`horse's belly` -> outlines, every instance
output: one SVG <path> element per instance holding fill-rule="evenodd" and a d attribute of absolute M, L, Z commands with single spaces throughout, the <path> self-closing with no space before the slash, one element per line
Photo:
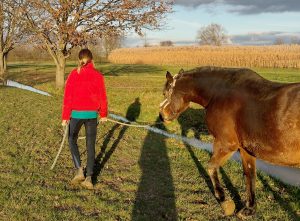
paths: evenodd
<path fill-rule="evenodd" d="M 267 140 L 260 141 L 252 139 L 252 140 L 247 142 L 243 141 L 243 148 L 256 157 L 265 161 L 275 164 L 289 166 L 300 167 L 300 139 L 296 138 L 288 140 L 284 140 L 279 138 L 273 138 L 274 140 L 265 141 Z"/>
<path fill-rule="evenodd" d="M 276 164 L 300 167 L 300 109 L 296 108 L 295 104 L 288 106 L 289 102 L 281 102 L 282 106 L 273 105 L 279 102 L 274 100 L 263 104 L 258 102 L 254 109 L 252 106 L 245 108 L 242 112 L 241 118 L 238 122 L 238 130 L 241 146 L 258 158 Z M 299 102 L 298 106 L 300 106 Z"/>
<path fill-rule="evenodd" d="M 299 152 L 296 154 L 292 152 L 280 152 L 276 153 L 266 153 L 258 154 L 257 158 L 258 158 L 273 164 L 287 166 L 295 167 L 299 167 L 300 169 L 300 156 Z"/>

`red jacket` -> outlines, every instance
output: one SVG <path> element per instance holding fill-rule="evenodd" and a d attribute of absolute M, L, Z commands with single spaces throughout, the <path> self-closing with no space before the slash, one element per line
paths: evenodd
<path fill-rule="evenodd" d="M 64 120 L 69 120 L 71 115 L 72 110 L 83 111 L 98 111 L 101 117 L 107 117 L 107 101 L 106 92 L 103 75 L 95 69 L 93 63 L 89 63 L 83 67 L 82 67 L 79 75 L 76 68 L 70 74 L 66 82 L 64 97 L 63 105 L 62 118 Z"/>

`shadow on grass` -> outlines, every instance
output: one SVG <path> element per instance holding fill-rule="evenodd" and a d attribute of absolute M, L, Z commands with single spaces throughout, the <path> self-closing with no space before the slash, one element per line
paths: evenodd
<path fill-rule="evenodd" d="M 30 86 L 33 86 L 42 84 L 50 82 L 55 82 L 55 75 L 52 73 L 42 73 L 44 74 L 33 73 L 35 72 L 23 74 L 21 73 L 12 72 L 8 74 L 8 78 L 11 80 Z"/>
<path fill-rule="evenodd" d="M 12 70 L 15 71 L 15 69 L 19 69 L 21 70 L 25 69 L 34 70 L 42 70 L 49 69 L 50 71 L 53 70 L 55 71 L 56 65 L 50 61 L 48 62 L 50 63 L 20 63 L 8 64 L 8 70 Z M 67 68 L 72 67 L 76 68 L 76 63 L 69 63 L 71 62 L 67 63 L 65 67 Z"/>
<path fill-rule="evenodd" d="M 40 63 L 42 64 L 30 63 L 19 63 L 15 64 L 10 64 L 8 65 L 8 69 L 7 78 L 14 81 L 30 86 L 33 86 L 42 84 L 50 82 L 55 82 L 55 76 L 56 68 L 55 64 L 46 64 Z M 69 63 L 64 67 L 68 68 L 71 67 L 76 68 L 76 64 Z M 66 76 L 70 73 L 66 71 L 65 76 Z"/>
<path fill-rule="evenodd" d="M 223 168 L 221 166 L 219 170 L 225 185 L 225 186 L 228 190 L 231 198 L 235 203 L 236 207 L 236 211 L 242 210 L 241 209 L 244 207 L 244 203 L 237 189 L 237 188 L 234 187 L 230 179 Z"/>
<path fill-rule="evenodd" d="M 18 69 L 22 70 L 26 69 L 31 70 L 39 70 L 50 69 L 54 69 L 55 71 L 55 64 L 46 64 L 26 63 L 28 64 L 24 63 L 17 63 L 15 64 L 9 64 L 8 66 L 8 70 L 10 70 L 17 71 Z"/>
<path fill-rule="evenodd" d="M 121 74 L 136 74 L 147 73 L 151 73 L 163 71 L 164 70 L 156 66 L 148 65 L 112 65 L 108 68 L 104 68 L 106 67 L 101 68 L 105 76 L 118 76 Z"/>
<path fill-rule="evenodd" d="M 114 152 L 118 146 L 125 133 L 128 128 L 127 126 L 123 126 L 121 129 L 117 138 L 113 143 L 109 150 L 107 152 L 106 150 L 110 141 L 113 136 L 115 132 L 120 126 L 119 124 L 115 124 L 109 131 L 107 135 L 106 135 L 99 154 L 97 156 L 95 160 L 94 172 L 93 177 L 93 183 L 97 183 L 98 179 L 99 176 L 106 163 Z M 140 115 L 140 111 L 141 103 L 139 102 L 139 98 L 136 98 L 134 102 L 128 107 L 126 115 L 126 118 L 132 120 L 130 121 L 135 121 L 139 116 Z"/>
<path fill-rule="evenodd" d="M 40 85 L 41 84 L 51 82 L 55 82 L 55 76 L 56 68 L 55 64 L 48 63 L 44 64 L 42 63 L 38 64 L 34 63 L 17 63 L 13 64 L 8 64 L 8 79 L 30 86 Z M 118 76 L 121 74 L 138 74 L 153 73 L 162 71 L 164 70 L 156 66 L 146 65 L 110 65 L 107 67 L 104 66 L 100 68 L 104 75 L 109 76 Z M 76 68 L 76 63 L 72 63 L 68 62 L 65 67 L 69 70 L 68 68 Z M 66 71 L 65 76 L 66 78 L 70 72 Z"/>
<path fill-rule="evenodd" d="M 136 221 L 139 220 L 178 220 L 175 198 L 173 181 L 167 149 L 165 142 L 165 137 L 161 135 L 158 135 L 149 131 L 144 141 L 139 162 L 142 172 L 138 189 L 136 195 L 135 202 L 132 213 L 132 220 Z M 166 130 L 164 126 L 160 124 L 159 129 Z M 156 122 L 161 122 L 158 118 Z"/>
<path fill-rule="evenodd" d="M 289 216 L 289 220 L 298 221 L 300 220 L 300 214 L 291 207 L 290 202 L 299 202 L 300 200 L 300 192 L 299 188 L 296 193 L 290 192 L 288 192 L 290 188 L 292 188 L 280 182 L 273 178 L 271 178 L 274 182 L 277 187 L 282 189 L 285 191 L 287 191 L 289 196 L 291 199 L 286 200 L 288 199 L 282 197 L 282 195 L 278 190 L 274 190 L 274 188 L 269 184 L 267 180 L 262 173 L 258 172 L 257 171 L 257 176 L 258 180 L 260 180 L 264 187 L 267 191 L 272 192 L 272 194 L 274 198 L 283 210 L 286 211 Z"/>
<path fill-rule="evenodd" d="M 208 131 L 207 127 L 205 123 L 205 109 L 197 109 L 189 108 L 184 112 L 182 113 L 178 119 L 178 121 L 181 127 L 181 135 L 186 137 L 190 129 L 194 132 L 194 137 L 200 140 L 200 134 L 208 135 Z M 214 195 L 214 190 L 213 185 L 210 179 L 209 175 L 195 154 L 192 147 L 188 144 L 184 144 L 195 164 L 197 168 L 200 175 L 205 181 L 212 194 Z M 224 170 L 220 167 L 220 172 L 222 176 L 224 183 L 236 205 L 238 210 L 242 208 L 243 204 L 240 196 L 237 190 L 233 185 L 230 179 Z M 210 156 L 212 155 L 210 152 L 206 151 Z"/>
<path fill-rule="evenodd" d="M 41 84 L 55 81 L 55 65 L 47 64 L 36 64 L 32 63 L 32 64 L 19 63 L 17 64 L 10 64 L 8 65 L 8 69 L 7 78 L 14 81 L 30 86 L 40 85 Z"/>
<path fill-rule="evenodd" d="M 100 152 L 97 156 L 95 160 L 94 170 L 93 177 L 93 183 L 97 183 L 98 182 L 98 178 L 102 170 L 109 159 L 116 149 L 121 140 L 125 133 L 128 127 L 125 126 L 121 129 L 117 138 L 113 143 L 110 149 L 107 152 L 106 150 L 108 146 L 108 144 L 110 140 L 113 136 L 116 129 L 119 128 L 120 125 L 117 124 L 112 127 L 112 128 L 108 133 L 106 136 L 102 146 Z"/>
<path fill-rule="evenodd" d="M 185 137 L 190 129 L 191 130 L 194 132 L 194 136 L 196 139 L 200 139 L 200 135 L 207 135 L 209 134 L 208 129 L 205 122 L 205 110 L 203 109 L 199 109 L 189 108 L 181 114 L 178 118 L 178 121 L 181 127 L 182 134 L 183 132 Z"/>

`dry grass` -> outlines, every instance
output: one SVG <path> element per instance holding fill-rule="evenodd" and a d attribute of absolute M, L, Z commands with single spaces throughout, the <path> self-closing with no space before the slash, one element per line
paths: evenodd
<path fill-rule="evenodd" d="M 283 68 L 300 68 L 300 45 L 283 45 L 279 46 L 224 46 L 220 47 L 206 46 L 201 46 L 197 47 L 193 46 L 177 47 L 161 47 L 139 48 L 126 48 L 114 50 L 109 56 L 109 60 L 114 63 L 125 64 L 147 64 L 170 65 L 183 65 L 187 66 L 194 65 L 201 66 L 206 65 L 240 67 L 260 67 Z"/>

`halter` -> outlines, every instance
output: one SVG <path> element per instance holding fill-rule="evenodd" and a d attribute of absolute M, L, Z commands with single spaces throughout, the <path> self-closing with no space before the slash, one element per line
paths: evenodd
<path fill-rule="evenodd" d="M 170 85 L 169 83 L 170 87 L 170 88 L 167 93 L 166 98 L 161 104 L 160 102 L 160 109 L 164 109 L 165 107 L 171 103 L 171 97 L 174 91 L 174 88 L 176 84 L 177 79 L 178 79 L 182 76 L 179 74 L 176 75 L 175 75 L 173 79 L 174 79 L 172 83 Z M 174 114 L 178 114 L 177 113 L 173 111 L 174 110 L 170 108 L 171 114 L 176 115 Z M 177 93 L 184 94 L 188 94 L 185 92 L 181 91 L 177 91 Z"/>

